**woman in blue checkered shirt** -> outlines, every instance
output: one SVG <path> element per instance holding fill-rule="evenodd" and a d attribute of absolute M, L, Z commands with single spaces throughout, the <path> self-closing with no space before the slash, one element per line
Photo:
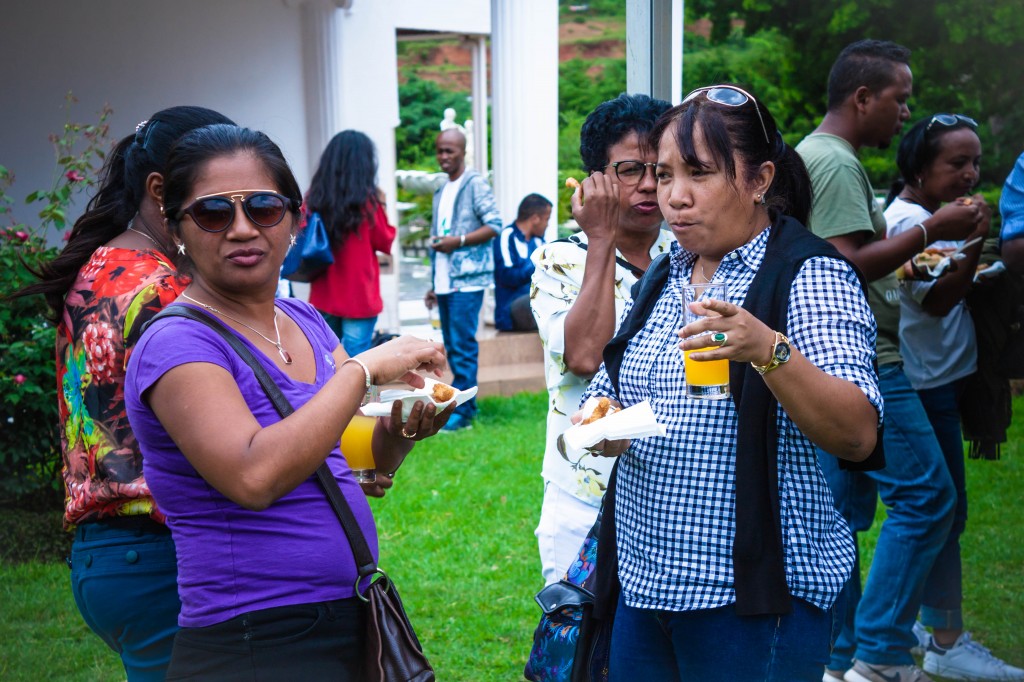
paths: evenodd
<path fill-rule="evenodd" d="M 608 395 L 626 406 L 649 400 L 667 436 L 604 443 L 605 454 L 616 454 L 628 445 L 618 465 L 614 507 L 620 596 L 613 626 L 610 680 L 820 681 L 832 642 L 834 605 L 855 561 L 851 531 L 837 511 L 816 459 L 815 445 L 849 462 L 875 461 L 882 406 L 874 368 L 875 324 L 857 271 L 834 248 L 805 229 L 811 203 L 810 181 L 798 154 L 783 142 L 770 113 L 750 94 L 729 84 L 698 89 L 658 120 L 650 141 L 658 147 L 658 199 L 662 212 L 682 248 L 648 271 L 647 279 L 666 278 L 652 306 L 643 309 L 643 294 L 635 298 L 632 325 L 628 311 L 620 329 L 636 330 L 615 362 L 614 338 L 586 395 Z M 693 354 L 695 360 L 729 359 L 732 400 L 687 399 L 682 351 L 710 346 L 715 349 Z M 711 281 L 728 284 L 727 298 L 693 305 L 710 317 L 683 327 L 681 285 Z"/>

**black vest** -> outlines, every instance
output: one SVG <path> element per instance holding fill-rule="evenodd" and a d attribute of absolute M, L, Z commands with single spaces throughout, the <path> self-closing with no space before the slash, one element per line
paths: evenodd
<path fill-rule="evenodd" d="M 742 615 L 780 614 L 790 612 L 790 598 L 786 582 L 782 546 L 778 491 L 776 415 L 778 403 L 759 374 L 747 363 L 730 363 L 730 391 L 738 412 L 736 479 L 736 534 L 733 551 L 737 614 Z M 787 216 L 780 216 L 774 222 L 769 236 L 764 259 L 749 288 L 742 307 L 772 329 L 786 333 L 789 293 L 794 279 L 805 260 L 815 257 L 828 257 L 848 261 L 828 242 L 814 235 L 797 221 Z M 669 253 L 655 259 L 633 291 L 634 304 L 621 326 L 619 332 L 605 347 L 603 357 L 609 377 L 617 393 L 622 358 L 630 339 L 644 326 L 661 294 L 669 276 Z M 614 541 L 614 489 L 611 482 L 605 500 L 604 525 L 613 529 L 608 533 L 602 532 L 599 544 L 602 567 L 616 564 Z M 858 463 L 840 460 L 841 468 L 855 470 L 873 470 L 884 468 L 881 427 L 874 451 L 868 459 Z M 859 278 L 866 299 L 867 285 L 860 271 L 850 263 Z M 610 571 L 601 571 L 606 579 L 614 580 L 617 565 Z"/>

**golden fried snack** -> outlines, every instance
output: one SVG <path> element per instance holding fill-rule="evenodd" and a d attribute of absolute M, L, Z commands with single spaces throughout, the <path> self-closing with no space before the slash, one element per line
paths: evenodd
<path fill-rule="evenodd" d="M 929 248 L 913 257 L 913 262 L 915 266 L 922 269 L 935 267 L 947 256 L 946 252 L 940 249 Z"/>
<path fill-rule="evenodd" d="M 971 198 L 967 198 L 962 201 L 964 206 L 969 206 L 973 204 L 973 199 Z"/>
<path fill-rule="evenodd" d="M 580 188 L 580 182 L 572 176 L 566 178 L 565 182 L 565 186 L 571 188 L 576 189 Z"/>
<path fill-rule="evenodd" d="M 617 410 L 613 407 L 609 398 L 605 397 L 600 397 L 591 414 L 585 419 L 581 423 L 585 425 L 591 423 L 611 414 Z"/>
<path fill-rule="evenodd" d="M 448 401 L 454 397 L 457 391 L 451 386 L 438 382 L 433 385 L 432 392 L 432 397 L 434 401 L 439 403 Z"/>

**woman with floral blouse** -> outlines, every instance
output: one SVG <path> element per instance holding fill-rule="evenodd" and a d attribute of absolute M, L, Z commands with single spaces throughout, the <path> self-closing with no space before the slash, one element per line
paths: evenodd
<path fill-rule="evenodd" d="M 99 190 L 75 224 L 65 249 L 39 273 L 41 281 L 18 294 L 44 294 L 58 321 L 56 351 L 57 385 L 65 490 L 65 525 L 75 531 L 70 560 L 72 592 L 85 621 L 122 660 L 129 682 L 164 681 L 180 610 L 175 547 L 142 474 L 142 458 L 126 414 L 123 388 L 128 358 L 144 323 L 177 297 L 189 281 L 178 274 L 172 260 L 173 244 L 160 217 L 162 179 L 159 173 L 175 140 L 194 128 L 231 121 L 215 111 L 187 105 L 159 111 L 116 145 L 103 169 Z"/>

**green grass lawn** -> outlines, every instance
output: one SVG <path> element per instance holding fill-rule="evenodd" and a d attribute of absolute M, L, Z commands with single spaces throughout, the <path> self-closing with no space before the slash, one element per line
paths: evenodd
<path fill-rule="evenodd" d="M 520 678 L 539 610 L 531 597 L 541 585 L 534 530 L 542 494 L 539 472 L 544 440 L 545 396 L 526 394 L 509 399 L 481 399 L 481 413 L 473 430 L 439 436 L 419 446 L 396 477 L 390 496 L 373 502 L 381 539 L 381 567 L 397 581 L 413 623 L 442 682 L 512 681 Z M 999 462 L 967 461 L 971 517 L 963 540 L 966 621 L 979 640 L 999 655 L 1019 665 L 1024 664 L 1024 509 L 1020 501 L 1024 486 L 1024 427 L 1016 426 Z M 119 662 L 82 623 L 68 588 L 68 568 L 61 564 L 0 565 L 0 680 L 54 680 L 111 682 L 125 679 Z M 874 535 L 865 534 L 864 549 L 869 558 Z M 1024 400 L 1016 400 L 1017 415 L 1024 409 Z"/>

